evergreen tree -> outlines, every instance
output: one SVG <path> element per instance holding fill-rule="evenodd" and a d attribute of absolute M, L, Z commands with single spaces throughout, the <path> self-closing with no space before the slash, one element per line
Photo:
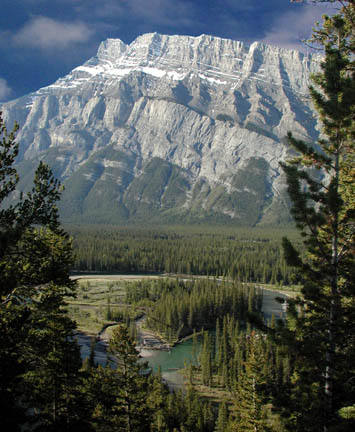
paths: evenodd
<path fill-rule="evenodd" d="M 211 343 L 211 339 L 208 332 L 204 330 L 203 337 L 203 345 L 200 360 L 202 380 L 202 384 L 208 386 L 212 386 L 212 354 L 211 350 L 212 348 Z"/>
<path fill-rule="evenodd" d="M 211 420 L 211 414 L 209 406 L 205 403 L 203 403 L 201 399 L 192 385 L 188 386 L 184 402 L 185 402 L 185 406 L 186 418 L 182 424 L 181 431 L 197 432 L 212 431 L 214 425 Z"/>
<path fill-rule="evenodd" d="M 7 430 L 19 430 L 25 421 L 36 423 L 32 428 L 51 430 L 78 428 L 78 418 L 80 410 L 73 406 L 79 401 L 78 394 L 79 367 L 81 363 L 79 350 L 73 338 L 74 323 L 65 315 L 65 297 L 75 295 L 75 284 L 70 280 L 69 273 L 73 260 L 70 240 L 60 227 L 56 203 L 60 195 L 60 184 L 53 176 L 49 168 L 41 161 L 36 171 L 33 188 L 28 193 L 15 195 L 19 179 L 14 164 L 19 148 L 14 137 L 18 127 L 16 123 L 13 131 L 9 134 L 0 114 L 0 318 L 0 397 L 7 402 L 0 405 L 0 416 Z M 82 425 L 86 424 L 83 417 Z"/>
<path fill-rule="evenodd" d="M 355 293 L 354 238 L 354 184 L 350 174 L 354 172 L 354 103 L 355 99 L 354 66 L 354 1 L 350 1 L 333 17 L 324 16 L 323 26 L 315 29 L 312 41 L 324 48 L 325 56 L 321 66 L 322 70 L 313 76 L 314 86 L 309 89 L 323 125 L 322 137 L 314 147 L 289 135 L 289 141 L 299 153 L 299 157 L 282 166 L 287 176 L 288 190 L 293 205 L 292 212 L 297 225 L 304 239 L 306 251 L 303 257 L 286 238 L 283 243 L 287 263 L 297 268 L 299 277 L 303 285 L 301 298 L 289 302 L 289 326 L 284 330 L 282 342 L 289 345 L 290 351 L 296 361 L 293 378 L 294 390 L 292 395 L 297 412 L 289 413 L 293 430 L 314 431 L 346 430 L 355 419 L 341 420 L 338 414 L 339 409 L 355 404 L 353 378 L 355 369 L 351 366 L 355 351 L 353 324 L 355 317 L 354 297 Z"/>
<path fill-rule="evenodd" d="M 150 430 L 153 432 L 163 432 L 167 430 L 168 426 L 167 403 L 169 392 L 168 387 L 163 383 L 161 373 L 160 366 L 158 372 L 155 376 L 150 376 L 148 396 L 147 400 L 149 408 L 151 412 L 152 419 L 150 425 Z"/>
<path fill-rule="evenodd" d="M 233 430 L 242 431 L 265 432 L 269 430 L 264 406 L 265 402 L 265 397 L 264 392 L 266 383 L 264 369 L 265 359 L 258 338 L 261 336 L 253 334 L 249 337 L 247 357 L 244 363 L 243 369 L 239 375 L 235 403 L 233 409 Z"/>
<path fill-rule="evenodd" d="M 249 339 L 247 357 L 244 363 L 244 367 L 239 376 L 234 407 L 233 408 L 233 430 L 247 432 L 264 432 L 269 431 L 266 411 L 264 406 L 266 401 L 265 394 L 265 386 L 266 382 L 265 371 L 265 359 L 261 344 L 259 342 L 260 335 L 256 335 L 253 331 Z"/>
<path fill-rule="evenodd" d="M 228 417 L 228 411 L 227 406 L 225 401 L 223 401 L 219 404 L 218 409 L 218 415 L 214 432 L 226 432 L 228 425 L 229 420 Z"/>
<path fill-rule="evenodd" d="M 32 311 L 30 319 L 28 323 L 29 331 L 22 348 L 24 352 L 18 353 L 31 365 L 23 375 L 23 382 L 21 386 L 23 391 L 22 400 L 29 407 L 32 413 L 29 419 L 35 425 L 34 430 L 43 431 L 59 430 L 72 431 L 87 427 L 83 411 L 84 397 L 80 394 L 81 378 L 79 371 L 82 365 L 79 348 L 73 339 L 74 323 L 63 313 L 59 309 L 53 294 L 56 290 L 56 286 L 50 285 L 45 300 Z M 51 311 L 47 304 L 43 304 L 46 300 L 52 303 Z"/>
<path fill-rule="evenodd" d="M 122 423 L 120 419 L 120 413 L 116 413 L 115 407 L 117 403 L 117 396 L 121 383 L 121 379 L 120 375 L 116 373 L 116 370 L 109 367 L 104 368 L 100 365 L 96 368 L 91 368 L 86 375 L 86 379 L 83 384 L 83 390 L 85 393 L 89 408 L 89 416 L 90 422 L 96 432 L 109 432 L 113 430 Z"/>
<path fill-rule="evenodd" d="M 123 325 L 119 325 L 114 329 L 109 347 L 109 352 L 114 355 L 117 366 L 116 373 L 119 386 L 115 392 L 116 398 L 115 403 L 112 409 L 118 419 L 114 429 L 118 431 L 133 432 L 144 431 L 149 430 L 151 413 L 147 403 L 148 387 L 147 377 L 143 375 L 147 365 L 138 363 L 139 355 L 135 348 L 133 340 L 129 336 L 127 328 Z"/>

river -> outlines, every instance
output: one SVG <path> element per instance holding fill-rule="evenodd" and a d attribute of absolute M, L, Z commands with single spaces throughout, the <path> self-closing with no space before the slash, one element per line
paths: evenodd
<path fill-rule="evenodd" d="M 149 366 L 155 371 L 160 367 L 164 380 L 173 388 L 182 388 L 184 380 L 182 374 L 176 370 L 184 368 L 184 363 L 196 363 L 200 344 L 197 344 L 197 354 L 193 352 L 192 345 L 193 347 L 192 338 L 191 338 L 173 347 L 170 351 L 160 350 L 151 350 L 145 349 L 141 352 L 143 356 L 142 361 L 148 361 Z M 285 305 L 275 301 L 276 297 L 287 298 L 284 294 L 274 291 L 263 289 L 263 311 L 265 319 L 269 320 L 273 313 L 277 319 L 284 317 L 285 309 Z M 96 362 L 104 366 L 107 361 L 107 356 L 106 352 L 107 342 L 101 339 L 96 345 L 95 350 L 95 358 Z M 77 338 L 80 345 L 82 358 L 88 357 L 90 352 L 90 337 L 86 336 L 82 334 L 78 334 Z"/>
<path fill-rule="evenodd" d="M 183 369 L 185 362 L 193 364 L 197 362 L 197 355 L 194 354 L 192 348 L 193 344 L 191 338 L 173 347 L 170 352 L 153 350 L 144 350 L 144 360 L 148 361 L 150 367 L 155 371 L 156 371 L 160 365 L 162 376 L 168 384 L 172 387 L 178 388 L 183 386 L 183 377 L 181 373 L 177 372 L 177 369 Z M 287 298 L 284 294 L 274 291 L 263 289 L 263 308 L 264 318 L 269 321 L 274 313 L 275 318 L 283 318 L 285 313 L 285 305 L 276 301 L 276 297 Z M 200 347 L 200 341 L 197 345 L 197 354 L 198 354 Z"/>

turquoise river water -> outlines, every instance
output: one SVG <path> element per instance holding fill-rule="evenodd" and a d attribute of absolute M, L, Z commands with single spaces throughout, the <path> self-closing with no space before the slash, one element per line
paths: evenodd
<path fill-rule="evenodd" d="M 171 387 L 181 387 L 183 384 L 183 378 L 182 374 L 177 372 L 177 369 L 183 369 L 185 363 L 189 364 L 191 362 L 192 364 L 196 363 L 198 354 L 200 349 L 200 342 L 198 340 L 197 349 L 193 351 L 193 346 L 192 339 L 188 339 L 172 348 L 170 352 L 166 351 L 148 351 L 149 355 L 142 360 L 148 361 L 149 366 L 156 372 L 160 365 L 162 376 L 168 383 Z M 263 311 L 265 319 L 269 320 L 273 313 L 277 319 L 284 316 L 284 306 L 275 300 L 276 297 L 280 297 L 285 298 L 285 295 L 274 291 L 267 290 L 263 290 Z"/>
<path fill-rule="evenodd" d="M 170 351 L 156 350 L 145 350 L 145 356 L 141 361 L 148 361 L 148 365 L 156 372 L 160 366 L 162 376 L 166 381 L 170 387 L 179 388 L 183 386 L 184 379 L 182 374 L 176 371 L 183 368 L 185 363 L 196 363 L 200 347 L 200 340 L 195 350 L 193 350 L 193 346 L 192 339 L 190 338 L 175 346 Z M 274 291 L 263 289 L 263 311 L 265 319 L 269 320 L 273 313 L 277 319 L 284 316 L 284 306 L 275 300 L 276 296 L 285 298 L 285 295 Z M 103 341 L 97 343 L 95 351 L 95 358 L 98 363 L 105 365 L 107 360 L 106 348 L 107 344 Z M 77 338 L 81 348 L 81 354 L 83 358 L 88 357 L 90 352 L 90 338 L 82 334 L 78 334 Z"/>

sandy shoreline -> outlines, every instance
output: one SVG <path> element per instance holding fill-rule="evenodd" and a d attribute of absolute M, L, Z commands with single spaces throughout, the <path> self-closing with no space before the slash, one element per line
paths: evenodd
<path fill-rule="evenodd" d="M 143 358 L 148 358 L 154 356 L 154 354 L 158 351 L 154 350 L 150 350 L 145 348 L 140 348 L 138 345 L 136 348 L 139 353 L 140 357 Z"/>

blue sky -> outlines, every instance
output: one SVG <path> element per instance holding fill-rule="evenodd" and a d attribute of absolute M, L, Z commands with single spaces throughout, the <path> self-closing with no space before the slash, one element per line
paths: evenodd
<path fill-rule="evenodd" d="M 0 29 L 0 101 L 7 101 L 21 96 L 51 83 L 96 54 L 99 43 L 108 38 L 119 38 L 128 44 L 143 33 L 154 32 L 165 34 L 177 34 L 197 36 L 203 33 L 250 43 L 255 40 L 279 46 L 306 50 L 300 41 L 308 37 L 313 24 L 329 6 L 310 4 L 292 3 L 288 0 L 1 0 Z"/>

